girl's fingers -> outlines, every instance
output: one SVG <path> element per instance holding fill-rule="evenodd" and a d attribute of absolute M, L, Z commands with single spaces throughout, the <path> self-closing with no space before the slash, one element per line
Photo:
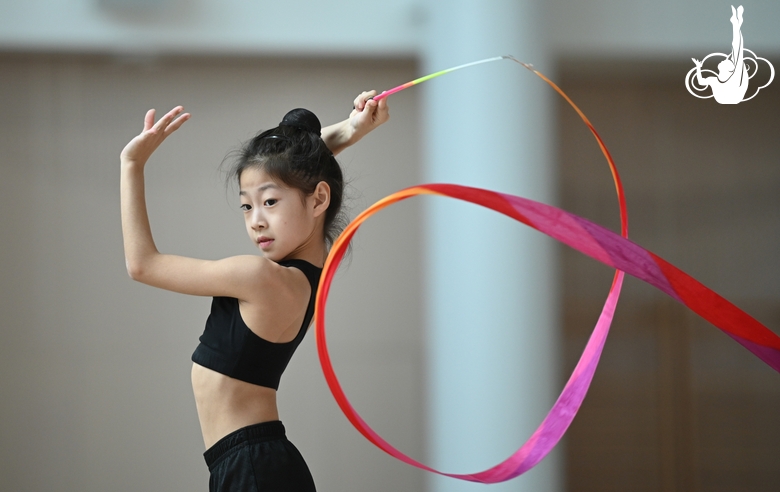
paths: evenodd
<path fill-rule="evenodd" d="M 355 99 L 354 104 L 354 108 L 358 110 L 358 111 L 362 111 L 365 107 L 366 101 L 375 96 L 378 93 L 374 90 L 368 91 L 362 93 Z"/>
<path fill-rule="evenodd" d="M 176 130 L 190 117 L 189 113 L 182 114 L 183 106 L 177 106 L 163 116 L 155 123 L 155 109 L 148 110 L 144 119 L 144 129 L 142 133 L 158 134 L 164 137 Z"/>
<path fill-rule="evenodd" d="M 188 113 L 184 113 L 179 116 L 168 125 L 165 129 L 165 134 L 167 135 L 177 130 L 183 123 L 189 119 L 191 115 Z"/>
<path fill-rule="evenodd" d="M 384 113 L 387 120 L 388 117 L 389 119 L 389 110 L 387 104 L 387 98 L 382 98 L 378 103 L 377 111 L 380 113 Z"/>
<path fill-rule="evenodd" d="M 377 95 L 377 91 L 376 90 L 372 90 L 365 93 L 363 94 L 365 95 L 364 102 L 364 106 L 368 101 L 372 101 L 371 97 L 372 98 Z"/>
<path fill-rule="evenodd" d="M 168 112 L 162 119 L 166 119 L 169 123 L 179 114 L 183 111 L 183 106 L 177 106 Z"/>
<path fill-rule="evenodd" d="M 155 114 L 155 109 L 151 109 L 149 110 L 148 110 L 145 116 L 144 122 L 144 126 L 143 131 L 147 131 L 153 127 Z"/>
<path fill-rule="evenodd" d="M 166 128 L 176 117 L 184 108 L 180 106 L 177 106 L 162 117 L 157 123 L 157 129 L 164 131 Z"/>
<path fill-rule="evenodd" d="M 151 109 L 147 113 L 145 120 L 144 132 L 149 132 L 153 134 L 162 134 L 166 135 L 170 133 L 167 129 L 174 119 L 180 114 L 183 109 L 183 106 L 178 106 L 165 114 L 155 125 L 154 120 L 155 110 Z M 179 125 L 171 131 L 175 130 Z"/>

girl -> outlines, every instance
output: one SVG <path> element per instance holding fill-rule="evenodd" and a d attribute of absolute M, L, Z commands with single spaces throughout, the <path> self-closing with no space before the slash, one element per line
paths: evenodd
<path fill-rule="evenodd" d="M 153 240 L 146 210 L 143 169 L 153 151 L 191 116 L 178 106 L 155 123 L 155 109 L 147 111 L 143 132 L 130 141 L 121 153 L 121 212 L 127 270 L 132 279 L 157 287 L 186 294 L 213 297 L 212 308 L 200 343 L 193 355 L 192 384 L 206 451 L 204 455 L 210 471 L 210 491 L 315 491 L 312 477 L 298 450 L 287 439 L 277 411 L 276 392 L 282 373 L 312 320 L 314 299 L 328 247 L 340 231 L 343 184 L 342 172 L 334 156 L 389 119 L 386 100 L 373 101 L 374 90 L 357 96 L 350 118 L 321 130 L 317 116 L 301 108 L 288 113 L 278 127 L 261 133 L 244 145 L 230 174 L 239 183 L 239 194 L 247 232 L 260 251 L 260 255 L 233 256 L 215 262 L 159 253 Z"/>

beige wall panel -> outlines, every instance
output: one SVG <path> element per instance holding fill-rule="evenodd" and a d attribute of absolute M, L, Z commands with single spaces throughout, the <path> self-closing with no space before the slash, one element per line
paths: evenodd
<path fill-rule="evenodd" d="M 564 69 L 563 87 L 589 117 L 612 152 L 626 189 L 630 238 L 702 281 L 780 334 L 780 142 L 777 138 L 780 94 L 776 86 L 737 106 L 722 106 L 711 100 L 698 100 L 686 92 L 682 79 L 687 69 L 676 65 L 595 63 L 585 71 Z M 631 277 L 627 277 L 611 332 L 587 397 L 565 440 L 569 491 L 775 491 L 780 480 L 780 423 L 780 376 L 733 340 L 664 294 Z M 617 202 L 609 170 L 592 136 L 568 107 L 561 105 L 561 193 L 563 208 L 619 230 Z M 596 320 L 614 272 L 568 248 L 563 248 L 566 362 L 570 374 Z"/>

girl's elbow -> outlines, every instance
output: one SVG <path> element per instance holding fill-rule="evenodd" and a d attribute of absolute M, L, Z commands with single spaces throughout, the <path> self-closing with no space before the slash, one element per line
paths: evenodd
<path fill-rule="evenodd" d="M 136 281 L 143 282 L 144 272 L 145 274 L 143 267 L 140 263 L 136 262 L 131 262 L 130 260 L 126 260 L 126 268 L 128 274 L 131 279 Z"/>
<path fill-rule="evenodd" d="M 159 253 L 155 253 L 149 254 L 134 254 L 126 255 L 125 257 L 127 273 L 131 279 L 144 283 L 148 283 L 150 277 L 157 269 L 159 271 L 158 264 L 155 260 Z"/>

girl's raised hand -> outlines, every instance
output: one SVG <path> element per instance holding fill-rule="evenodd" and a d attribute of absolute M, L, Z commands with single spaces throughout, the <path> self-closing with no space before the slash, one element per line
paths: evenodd
<path fill-rule="evenodd" d="M 375 91 L 368 91 L 360 94 L 354 101 L 354 108 L 350 115 L 349 121 L 354 133 L 358 138 L 357 139 L 361 138 L 371 131 L 389 120 L 389 110 L 386 97 L 378 101 L 371 99 L 378 93 Z"/>
<path fill-rule="evenodd" d="M 130 163 L 143 166 L 151 155 L 164 140 L 190 118 L 190 113 L 182 113 L 183 107 L 178 105 L 166 114 L 156 123 L 154 122 L 155 114 L 155 110 L 151 109 L 146 113 L 143 131 L 129 142 L 121 152 L 120 159 L 122 163 Z"/>

